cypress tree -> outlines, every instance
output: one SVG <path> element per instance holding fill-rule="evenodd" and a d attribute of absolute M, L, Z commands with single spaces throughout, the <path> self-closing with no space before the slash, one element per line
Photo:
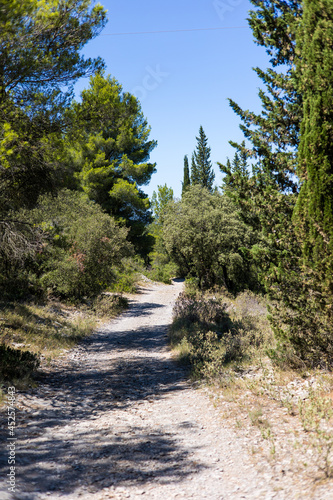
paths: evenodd
<path fill-rule="evenodd" d="M 210 160 L 210 156 L 211 150 L 208 144 L 208 140 L 206 136 L 202 126 L 200 126 L 199 131 L 199 137 L 196 137 L 197 143 L 196 149 L 193 153 L 192 157 L 191 176 L 191 184 L 198 184 L 212 192 L 213 188 L 213 184 L 215 177 L 214 171 L 212 169 L 212 164 Z"/>
<path fill-rule="evenodd" d="M 292 363 L 300 359 L 313 366 L 325 364 L 333 360 L 333 283 L 332 279 L 333 269 L 333 139 L 332 135 L 333 109 L 332 75 L 333 6 L 331 0 L 306 0 L 302 2 L 291 0 L 250 0 L 257 9 L 250 12 L 250 24 L 258 44 L 264 46 L 271 58 L 272 67 L 265 72 L 256 67 L 256 72 L 266 86 L 266 91 L 259 91 L 263 109 L 260 114 L 242 110 L 235 102 L 230 101 L 232 107 L 244 122 L 240 127 L 251 144 L 250 153 L 253 160 L 252 175 L 244 185 L 249 209 L 259 222 L 258 228 L 261 232 L 261 242 L 251 250 L 260 267 L 262 279 L 267 291 L 276 304 L 271 311 L 271 322 L 280 340 L 279 344 L 283 351 L 282 355 Z M 283 64 L 283 71 L 279 73 L 276 68 Z"/>
<path fill-rule="evenodd" d="M 303 247 L 305 260 L 311 266 L 323 265 L 323 269 L 329 270 L 332 278 L 333 236 L 333 76 L 332 72 L 333 62 L 333 5 L 331 1 L 325 0 L 304 0 L 304 13 L 299 33 L 298 46 L 302 48 L 298 65 L 301 81 L 300 85 L 304 100 L 303 109 L 303 119 L 301 129 L 301 138 L 298 159 L 298 175 L 302 183 L 295 213 L 296 220 L 304 243 Z"/>
<path fill-rule="evenodd" d="M 182 186 L 182 197 L 190 185 L 190 176 L 188 158 L 186 154 L 184 157 L 184 170 Z"/>
<path fill-rule="evenodd" d="M 312 322 L 308 321 L 308 335 L 314 336 L 321 349 L 333 356 L 333 76 L 332 72 L 333 62 L 333 5 L 331 0 L 303 0 L 304 10 L 297 41 L 298 53 L 297 69 L 300 76 L 300 91 L 303 95 L 303 118 L 301 126 L 301 137 L 298 155 L 298 168 L 297 172 L 301 182 L 301 187 L 294 214 L 298 237 L 302 245 L 302 265 L 304 276 L 303 295 L 312 311 Z"/>
<path fill-rule="evenodd" d="M 195 161 L 195 157 L 193 152 L 191 158 L 191 176 L 190 181 L 191 185 L 201 184 L 200 183 L 200 179 L 199 174 L 198 167 Z"/>

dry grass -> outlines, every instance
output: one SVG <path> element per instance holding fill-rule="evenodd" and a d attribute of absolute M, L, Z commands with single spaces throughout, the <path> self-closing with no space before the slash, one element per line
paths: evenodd
<path fill-rule="evenodd" d="M 44 305 L 40 305 L 32 303 L 12 303 L 0 304 L 0 345 L 4 345 L 17 351 L 28 351 L 38 356 L 41 361 L 47 363 L 72 348 L 85 337 L 91 334 L 97 325 L 118 314 L 127 306 L 127 300 L 120 295 L 107 294 L 97 298 L 94 302 L 75 306 L 53 301 Z M 18 376 L 9 379 L 0 371 L 0 404 L 3 399 L 3 392 L 1 388 L 13 382 L 18 389 L 23 389 L 34 383 L 30 375 L 22 375 L 18 365 Z"/>
<path fill-rule="evenodd" d="M 287 365 L 276 364 L 268 355 L 276 345 L 274 337 L 268 321 L 265 300 L 247 291 L 235 298 L 215 295 L 216 300 L 224 303 L 228 317 L 224 319 L 224 324 L 228 326 L 229 330 L 220 335 L 221 349 L 212 349 L 212 345 L 207 344 L 207 336 L 201 339 L 201 349 L 208 347 L 208 356 L 201 354 L 201 364 L 194 368 L 195 375 L 211 392 L 215 405 L 219 407 L 224 418 L 234 425 L 238 432 L 247 437 L 249 445 L 257 458 L 264 453 L 266 459 L 273 460 L 275 469 L 280 463 L 285 468 L 304 478 L 304 488 L 320 485 L 324 481 L 331 481 L 333 477 L 333 373 L 325 371 L 312 371 L 301 368 L 297 370 Z M 194 326 L 180 321 L 177 316 L 170 334 L 175 348 L 183 358 L 196 363 L 197 359 L 190 356 L 193 349 L 192 339 Z M 216 325 L 215 331 L 219 332 L 219 325 Z M 204 326 L 200 324 L 197 331 Z M 233 355 L 226 357 L 227 352 Z M 209 328 L 214 329 L 210 323 Z"/>

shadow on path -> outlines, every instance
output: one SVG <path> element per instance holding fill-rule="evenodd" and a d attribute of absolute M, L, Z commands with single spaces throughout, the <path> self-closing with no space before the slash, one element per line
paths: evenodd
<path fill-rule="evenodd" d="M 204 466 L 192 463 L 187 450 L 180 445 L 176 429 L 149 427 L 149 419 L 136 416 L 137 409 L 169 394 L 187 388 L 185 369 L 164 355 L 160 355 L 166 348 L 167 325 L 112 331 L 112 325 L 85 340 L 81 346 L 82 359 L 62 369 L 57 369 L 50 374 L 39 373 L 40 387 L 37 392 L 40 405 L 29 412 L 17 411 L 18 420 L 16 457 L 18 498 L 34 500 L 40 492 L 45 493 L 55 491 L 68 495 L 83 485 L 88 491 L 95 492 L 113 485 L 145 484 L 152 481 L 161 483 L 176 482 Z M 147 302 L 132 306 L 124 317 L 153 314 L 154 309 L 164 306 Z M 1 479 L 5 478 L 8 471 L 6 452 L 0 463 Z M 98 353 L 103 353 L 102 360 L 98 360 Z M 6 445 L 5 435 L 1 443 Z"/>

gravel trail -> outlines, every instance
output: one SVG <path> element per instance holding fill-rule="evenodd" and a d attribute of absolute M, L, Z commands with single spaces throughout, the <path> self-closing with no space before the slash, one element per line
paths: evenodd
<path fill-rule="evenodd" d="M 16 463 L 16 494 L 9 494 L 5 482 L 0 483 L 0 499 L 40 500 L 49 499 L 92 500 L 138 498 L 166 500 L 178 499 L 217 500 L 306 498 L 292 489 L 292 484 L 282 484 L 279 477 L 272 477 L 271 469 L 255 464 L 244 441 L 223 422 L 220 411 L 214 407 L 207 393 L 201 389 L 196 389 L 187 381 L 185 368 L 175 363 L 167 346 L 167 330 L 172 318 L 172 306 L 184 284 L 175 280 L 171 286 L 151 283 L 131 300 L 131 307 L 119 318 L 104 326 L 61 360 L 57 360 L 44 375 L 40 386 L 30 393 L 18 395 Z M 1 480 L 7 475 L 6 452 L 0 464 Z"/>

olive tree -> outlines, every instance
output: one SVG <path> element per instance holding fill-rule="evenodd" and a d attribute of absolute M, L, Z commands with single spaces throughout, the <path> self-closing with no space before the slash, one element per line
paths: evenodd
<path fill-rule="evenodd" d="M 169 205 L 164 217 L 163 236 L 166 249 L 174 261 L 178 264 L 181 274 L 198 278 L 200 288 L 208 288 L 214 285 L 223 285 L 229 290 L 235 291 L 253 284 L 255 275 L 250 258 L 250 248 L 253 243 L 253 232 L 241 219 L 235 207 L 229 198 L 218 193 L 210 193 L 208 189 L 197 185 L 189 187 L 181 201 L 175 202 Z"/>

